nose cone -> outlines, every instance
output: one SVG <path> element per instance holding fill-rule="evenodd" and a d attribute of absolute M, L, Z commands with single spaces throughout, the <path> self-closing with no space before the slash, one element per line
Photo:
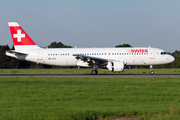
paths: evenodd
<path fill-rule="evenodd" d="M 170 63 L 171 63 L 175 61 L 175 58 L 172 56 L 171 55 L 169 59 Z"/>

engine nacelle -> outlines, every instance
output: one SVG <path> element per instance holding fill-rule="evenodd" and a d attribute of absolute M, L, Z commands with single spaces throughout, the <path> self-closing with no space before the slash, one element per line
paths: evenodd
<path fill-rule="evenodd" d="M 112 71 L 116 72 L 119 72 L 124 71 L 124 63 L 122 62 L 115 61 L 113 62 L 108 62 L 107 66 L 108 70 L 114 72 Z"/>
<path fill-rule="evenodd" d="M 108 62 L 107 66 L 106 66 L 109 71 L 113 71 L 113 65 L 112 67 L 113 62 Z"/>

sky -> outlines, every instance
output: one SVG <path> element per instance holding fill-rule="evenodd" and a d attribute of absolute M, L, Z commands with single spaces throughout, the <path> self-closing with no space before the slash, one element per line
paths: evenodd
<path fill-rule="evenodd" d="M 18 22 L 21 26 L 33 40 L 37 45 L 42 47 L 46 47 L 55 41 L 57 42 L 61 42 L 66 45 L 69 45 L 73 47 L 76 46 L 80 48 L 91 47 L 114 47 L 120 44 L 129 44 L 135 47 L 148 47 L 149 45 L 152 47 L 160 48 L 168 52 L 173 52 L 180 49 L 180 0 L 0 0 L 0 45 L 7 45 L 7 44 L 11 47 L 13 45 L 8 25 L 8 22 Z"/>

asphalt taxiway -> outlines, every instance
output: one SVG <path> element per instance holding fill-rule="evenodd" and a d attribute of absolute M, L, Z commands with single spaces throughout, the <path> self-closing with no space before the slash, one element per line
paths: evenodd
<path fill-rule="evenodd" d="M 180 74 L 156 74 L 152 75 L 148 74 L 117 74 L 119 75 L 115 74 L 105 74 L 107 75 L 103 74 L 93 75 L 88 74 L 90 75 L 86 74 L 0 74 L 0 77 L 72 77 L 70 78 L 77 77 L 86 77 L 84 78 L 93 77 L 101 77 L 108 78 L 106 77 L 110 78 L 113 77 L 111 78 L 116 77 L 133 77 L 131 78 L 136 77 L 180 77 Z"/>

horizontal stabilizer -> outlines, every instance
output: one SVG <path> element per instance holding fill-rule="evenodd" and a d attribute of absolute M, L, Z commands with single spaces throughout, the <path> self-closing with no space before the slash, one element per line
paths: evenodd
<path fill-rule="evenodd" d="M 18 52 L 13 50 L 7 50 L 6 52 L 13 54 L 17 54 L 24 55 L 29 55 L 27 53 L 23 53 L 23 50 L 22 52 Z"/>

